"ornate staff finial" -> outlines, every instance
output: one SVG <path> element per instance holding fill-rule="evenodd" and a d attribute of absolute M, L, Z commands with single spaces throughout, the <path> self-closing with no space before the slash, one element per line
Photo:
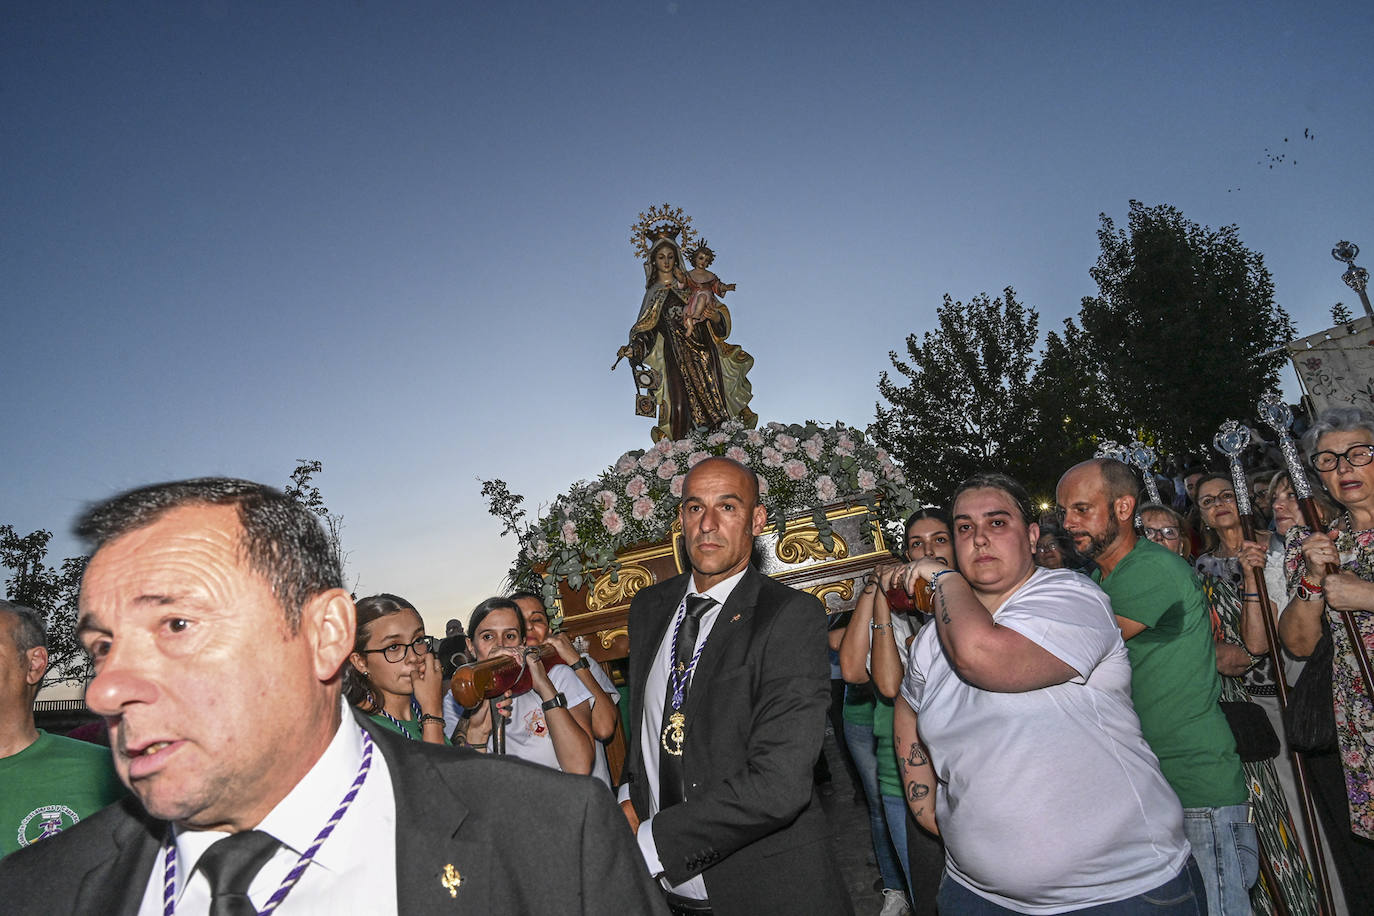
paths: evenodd
<path fill-rule="evenodd" d="M 1250 430 L 1234 420 L 1227 420 L 1222 425 L 1213 440 L 1214 448 L 1228 458 L 1238 512 L 1241 517 L 1247 517 L 1252 513 L 1248 483 L 1239 457 L 1251 441 Z"/>
<path fill-rule="evenodd" d="M 1094 458 L 1107 458 L 1129 464 L 1131 463 L 1130 454 L 1126 447 L 1113 440 L 1103 440 L 1098 443 L 1098 447 Z"/>
<path fill-rule="evenodd" d="M 1154 449 L 1138 439 L 1132 441 L 1128 449 L 1129 462 L 1141 471 L 1145 488 L 1152 502 L 1162 504 L 1162 499 L 1152 472 L 1156 461 L 1156 453 Z"/>
<path fill-rule="evenodd" d="M 1261 397 L 1257 405 L 1258 417 L 1276 432 L 1279 447 L 1289 472 L 1290 479 L 1295 495 L 1299 500 L 1312 498 L 1312 492 L 1296 445 L 1289 431 L 1293 419 L 1291 409 L 1277 393 L 1272 392 Z"/>

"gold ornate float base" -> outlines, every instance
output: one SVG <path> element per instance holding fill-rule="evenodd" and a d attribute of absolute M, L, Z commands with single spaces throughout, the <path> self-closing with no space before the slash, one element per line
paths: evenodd
<path fill-rule="evenodd" d="M 785 533 L 780 539 L 772 525 L 756 539 L 754 561 L 761 571 L 784 583 L 817 595 L 831 615 L 854 608 L 856 594 L 855 581 L 876 564 L 892 557 L 875 515 L 864 504 L 838 503 L 827 507 L 827 517 L 832 527 L 833 548 L 826 548 L 808 514 L 789 521 Z M 659 542 L 638 546 L 620 553 L 621 569 L 613 582 L 609 574 L 595 578 L 590 586 L 574 591 L 564 584 L 560 591 L 564 632 L 587 637 L 589 654 L 603 663 L 627 657 L 629 649 L 627 624 L 630 601 L 641 588 L 675 577 L 687 569 L 680 528 L 676 523 L 669 536 Z"/>

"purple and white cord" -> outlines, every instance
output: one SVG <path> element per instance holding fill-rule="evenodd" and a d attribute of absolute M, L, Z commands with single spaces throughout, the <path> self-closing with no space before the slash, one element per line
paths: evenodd
<path fill-rule="evenodd" d="M 670 675 L 673 689 L 672 707 L 675 711 L 681 708 L 685 700 L 685 692 L 705 644 L 703 639 L 697 647 L 689 663 L 684 669 L 679 664 L 677 654 L 678 636 L 686 611 L 686 595 L 679 606 L 673 631 L 671 665 Z"/>
<path fill-rule="evenodd" d="M 365 781 L 371 765 L 373 750 L 373 741 L 366 730 L 361 730 L 363 754 L 357 775 L 338 807 L 307 850 L 302 854 L 293 868 L 270 898 L 262 910 L 258 911 L 258 916 L 265 916 L 274 912 L 294 887 L 325 841 L 350 807 Z M 166 850 L 164 856 L 164 916 L 174 916 L 175 909 L 176 871 L 177 854 L 175 841 L 169 825 Z"/>

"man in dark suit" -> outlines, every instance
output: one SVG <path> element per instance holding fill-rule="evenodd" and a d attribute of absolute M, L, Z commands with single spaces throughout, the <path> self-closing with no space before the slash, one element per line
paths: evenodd
<path fill-rule="evenodd" d="M 356 640 L 354 610 L 336 558 L 314 516 L 276 490 L 244 481 L 208 479 L 157 485 L 121 495 L 89 512 L 77 528 L 96 548 L 83 578 L 78 629 L 96 668 L 86 701 L 108 723 L 116 771 L 137 797 L 107 809 L 58 836 L 0 861 L 0 901 L 16 912 L 233 914 L 258 911 L 279 899 L 278 912 L 448 913 L 452 912 L 537 913 L 662 912 L 662 900 L 647 878 L 604 789 L 592 781 L 438 746 L 426 747 L 362 727 L 340 701 L 340 670 Z"/>
<path fill-rule="evenodd" d="M 629 622 L 632 699 L 630 745 L 621 802 L 651 873 L 660 878 L 673 913 L 713 913 L 722 916 L 797 913 L 819 916 L 852 913 L 850 900 L 834 860 L 828 822 L 812 790 L 812 769 L 820 752 L 829 694 L 824 612 L 816 598 L 777 583 L 749 566 L 753 540 L 767 523 L 754 472 L 732 460 L 711 457 L 694 466 L 684 482 L 680 519 L 692 572 L 641 591 L 633 600 Z"/>

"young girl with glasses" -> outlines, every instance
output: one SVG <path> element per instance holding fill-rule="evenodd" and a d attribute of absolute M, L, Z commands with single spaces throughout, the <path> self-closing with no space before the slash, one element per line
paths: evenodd
<path fill-rule="evenodd" d="M 355 645 L 345 669 L 344 689 L 347 699 L 381 726 L 398 732 L 413 740 L 448 745 L 442 712 L 443 679 L 439 662 L 419 614 L 405 599 L 389 594 L 379 594 L 358 600 Z"/>

